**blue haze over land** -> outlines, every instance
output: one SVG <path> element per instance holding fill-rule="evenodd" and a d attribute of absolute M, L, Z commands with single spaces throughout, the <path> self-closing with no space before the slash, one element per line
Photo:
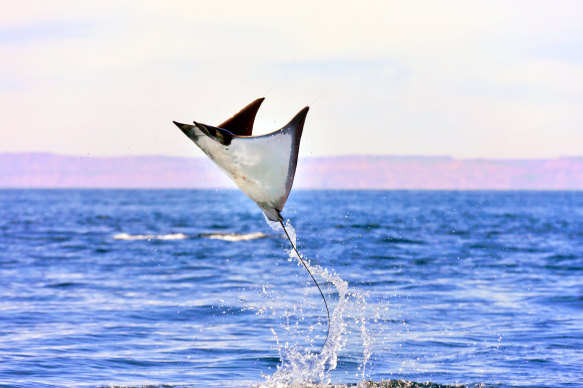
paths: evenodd
<path fill-rule="evenodd" d="M 340 156 L 312 158 L 308 157 L 299 160 L 294 183 L 294 188 L 315 189 L 364 189 L 499 190 L 583 190 L 583 157 L 565 157 L 546 159 L 505 160 L 489 159 L 457 159 L 447 156 L 401 156 L 346 155 Z M 217 174 L 216 167 L 208 158 L 193 158 L 162 156 L 136 156 L 96 157 L 77 155 L 60 155 L 48 153 L 0 153 L 0 188 L 185 188 L 207 189 L 212 188 L 235 188 L 234 183 L 221 174 Z"/>
<path fill-rule="evenodd" d="M 305 345 L 310 337 L 315 351 L 324 339 L 322 303 L 303 268 L 288 258 L 286 241 L 266 225 L 257 207 L 237 190 L 0 190 L 0 387 L 53 386 L 156 385 L 239 387 L 261 383 L 281 362 L 277 341 Z M 369 295 L 361 312 L 347 311 L 345 341 L 336 369 L 328 374 L 332 382 L 346 384 L 360 381 L 363 346 L 357 319 L 365 319 L 373 353 L 365 372 L 367 380 L 399 379 L 442 384 L 481 384 L 499 387 L 574 387 L 583 385 L 583 192 L 389 191 L 293 191 L 284 211 L 297 231 L 299 250 L 314 263 L 335 271 L 357 292 Z M 333 308 L 338 301 L 334 287 L 323 285 Z M 253 237 L 246 241 L 224 241 L 231 234 Z"/>

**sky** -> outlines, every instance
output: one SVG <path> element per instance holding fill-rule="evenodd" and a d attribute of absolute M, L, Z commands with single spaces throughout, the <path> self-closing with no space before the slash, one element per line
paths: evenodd
<path fill-rule="evenodd" d="M 310 105 L 299 156 L 364 155 L 448 155 L 458 158 L 526 159 L 583 156 L 583 2 L 579 1 L 272 1 L 54 1 L 0 0 L 0 152 L 46 152 L 90 156 L 141 155 L 200 156 L 204 155 L 172 124 L 172 120 L 217 125 L 258 97 L 266 97 L 255 122 L 255 135 L 281 129 L 302 107 Z"/>

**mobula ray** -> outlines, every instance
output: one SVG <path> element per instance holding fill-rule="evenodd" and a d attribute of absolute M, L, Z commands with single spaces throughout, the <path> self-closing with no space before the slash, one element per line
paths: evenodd
<path fill-rule="evenodd" d="M 260 98 L 252 102 L 232 117 L 216 127 L 196 122 L 192 125 L 175 122 L 173 123 L 189 138 L 224 172 L 228 175 L 243 192 L 257 204 L 268 220 L 279 222 L 297 256 L 310 275 L 321 295 L 326 308 L 328 323 L 327 335 L 323 347 L 328 339 L 330 327 L 330 315 L 326 300 L 320 287 L 292 241 L 284 225 L 281 213 L 291 190 L 296 169 L 300 141 L 306 116 L 309 108 L 305 107 L 284 127 L 266 135 L 252 136 L 253 123 L 257 112 L 264 98 Z"/>

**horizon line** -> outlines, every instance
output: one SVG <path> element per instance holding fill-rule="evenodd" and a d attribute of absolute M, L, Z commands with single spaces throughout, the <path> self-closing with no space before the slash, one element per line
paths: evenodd
<path fill-rule="evenodd" d="M 583 155 L 564 155 L 548 157 L 484 157 L 480 156 L 472 157 L 458 157 L 450 155 L 433 155 L 411 154 L 342 154 L 338 155 L 306 156 L 301 156 L 302 159 L 324 159 L 339 158 L 362 157 L 381 157 L 404 158 L 419 158 L 438 159 L 459 160 L 463 161 L 472 160 L 511 161 L 529 161 L 567 159 L 583 159 Z M 198 159 L 203 160 L 207 159 L 203 156 L 166 155 L 162 154 L 132 154 L 112 155 L 72 154 L 49 151 L 0 151 L 0 156 L 5 155 L 41 155 L 67 157 L 116 159 L 114 158 L 135 158 L 148 157 L 171 158 Z"/>

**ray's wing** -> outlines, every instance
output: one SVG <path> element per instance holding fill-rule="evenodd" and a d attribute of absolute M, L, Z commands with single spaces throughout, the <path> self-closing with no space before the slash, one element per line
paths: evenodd
<path fill-rule="evenodd" d="M 279 130 L 267 135 L 255 137 L 235 137 L 232 141 L 230 151 L 231 174 L 229 174 L 242 191 L 257 203 L 267 217 L 273 221 L 281 220 L 280 213 L 284 206 L 292 186 L 295 174 L 299 150 L 299 145 L 308 108 L 306 107 L 301 111 L 285 126 Z"/>
<path fill-rule="evenodd" d="M 219 125 L 217 127 L 227 130 L 233 134 L 239 136 L 251 136 L 254 122 L 257 112 L 264 99 L 265 98 L 259 98 L 248 105 L 232 117 Z"/>

